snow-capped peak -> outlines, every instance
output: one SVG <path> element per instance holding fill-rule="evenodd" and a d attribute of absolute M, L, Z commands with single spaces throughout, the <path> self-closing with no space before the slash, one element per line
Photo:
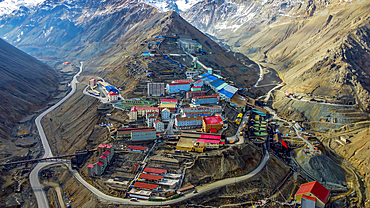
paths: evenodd
<path fill-rule="evenodd" d="M 141 1 L 150 4 L 158 9 L 159 11 L 164 12 L 171 10 L 173 10 L 179 13 L 180 13 L 187 10 L 200 1 L 202 0 L 143 0 Z"/>
<path fill-rule="evenodd" d="M 21 6 L 29 7 L 33 7 L 45 1 L 46 0 L 2 0 L 4 1 L 0 1 L 0 16 L 5 15 L 3 14 L 8 14 L 14 11 L 14 10 L 18 10 Z"/>

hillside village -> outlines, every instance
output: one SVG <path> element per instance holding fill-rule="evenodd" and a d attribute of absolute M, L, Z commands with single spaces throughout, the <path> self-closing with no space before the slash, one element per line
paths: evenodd
<path fill-rule="evenodd" d="M 136 56 L 137 60 L 148 59 L 153 63 L 165 61 L 177 66 L 172 70 L 158 71 L 159 67 L 154 70 L 133 71 L 131 73 L 144 74 L 145 85 L 142 91 L 133 91 L 135 98 L 126 98 L 119 87 L 115 87 L 100 77 L 92 77 L 83 91 L 85 95 L 98 99 L 105 105 L 112 105 L 115 110 L 111 113 L 105 113 L 106 121 L 99 124 L 102 128 L 108 128 L 109 139 L 96 147 L 97 151 L 90 156 L 72 164 L 88 182 L 102 191 L 118 197 L 127 197 L 134 201 L 138 200 L 161 201 L 173 200 L 184 195 L 192 195 L 197 194 L 199 187 L 220 180 L 211 176 L 194 178 L 192 170 L 200 158 L 224 155 L 225 159 L 236 162 L 241 158 L 234 149 L 249 145 L 256 153 L 247 156 L 257 161 L 237 174 L 232 173 L 238 169 L 225 170 L 234 177 L 242 175 L 261 165 L 263 157 L 274 157 L 291 168 L 292 173 L 300 173 L 301 181 L 314 181 L 327 190 L 336 190 L 332 194 L 339 196 L 349 188 L 342 169 L 322 153 L 322 146 L 312 133 L 305 131 L 298 122 L 283 119 L 263 103 L 252 98 L 253 94 L 247 89 L 240 88 L 216 71 L 204 65 L 198 58 L 213 53 L 202 49 L 201 45 L 196 40 L 178 38 L 177 46 L 184 50 L 175 54 L 156 53 L 162 43 L 167 43 L 166 36 L 157 36 L 154 43 L 147 43 L 148 50 Z M 332 169 L 328 168 L 327 173 L 320 175 L 311 172 L 316 168 L 307 162 L 315 157 L 324 157 L 323 161 L 316 161 L 321 165 L 334 165 L 338 172 L 338 177 L 330 178 Z M 330 199 L 326 196 L 295 198 L 299 203 L 304 200 L 317 201 L 317 206 L 322 207 Z M 125 112 L 123 120 L 115 119 L 114 111 Z M 294 195 L 297 190 L 294 186 L 289 194 Z M 269 203 L 268 198 L 255 203 Z M 184 61 L 190 61 L 187 65 Z M 278 186 L 284 186 L 284 182 Z"/>

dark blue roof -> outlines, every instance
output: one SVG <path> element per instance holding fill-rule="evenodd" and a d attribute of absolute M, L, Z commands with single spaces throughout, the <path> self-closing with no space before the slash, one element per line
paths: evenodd
<path fill-rule="evenodd" d="M 209 73 L 203 73 L 205 74 L 201 74 L 200 77 L 203 78 L 210 75 Z"/>
<path fill-rule="evenodd" d="M 220 93 L 231 99 L 235 93 L 231 93 L 231 92 L 224 90 L 226 89 L 222 89 L 218 91 Z"/>
<path fill-rule="evenodd" d="M 212 82 L 218 79 L 218 78 L 212 75 L 210 75 L 204 78 L 201 78 L 205 81 Z"/>
<path fill-rule="evenodd" d="M 219 79 L 217 80 L 216 80 L 210 84 L 212 85 L 212 86 L 216 88 L 225 82 Z"/>

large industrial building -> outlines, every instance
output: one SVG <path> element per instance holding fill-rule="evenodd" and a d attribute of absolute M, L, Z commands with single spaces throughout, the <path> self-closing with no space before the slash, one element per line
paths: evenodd
<path fill-rule="evenodd" d="M 213 95 L 201 96 L 197 96 L 192 98 L 192 104 L 196 105 L 213 104 L 217 104 L 219 100 L 219 95 L 215 94 Z"/>
<path fill-rule="evenodd" d="M 167 85 L 167 89 L 170 94 L 175 93 L 190 91 L 190 88 L 191 86 L 189 82 L 186 82 L 182 83 L 168 83 Z"/>
<path fill-rule="evenodd" d="M 147 91 L 148 91 L 147 93 L 149 97 L 162 96 L 166 95 L 165 94 L 165 92 L 166 84 L 164 83 L 147 83 Z"/>
<path fill-rule="evenodd" d="M 201 49 L 202 51 L 202 45 L 196 41 L 191 39 L 179 39 L 178 43 L 182 46 L 184 50 L 190 53 L 193 53 L 200 52 Z"/>
<path fill-rule="evenodd" d="M 131 140 L 132 142 L 147 141 L 151 141 L 156 139 L 156 132 L 155 128 L 151 128 L 153 129 L 149 129 L 133 130 L 131 132 Z"/>

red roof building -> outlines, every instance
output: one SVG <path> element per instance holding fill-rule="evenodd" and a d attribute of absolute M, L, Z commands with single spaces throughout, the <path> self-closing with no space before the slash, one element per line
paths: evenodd
<path fill-rule="evenodd" d="M 108 158 L 104 155 L 103 154 L 100 158 L 103 160 L 106 160 Z"/>
<path fill-rule="evenodd" d="M 157 190 L 159 186 L 159 185 L 154 184 L 150 184 L 141 182 L 137 182 L 134 184 L 134 188 L 142 189 L 151 190 Z"/>
<path fill-rule="evenodd" d="M 190 85 L 190 83 L 188 82 L 184 82 L 180 83 L 169 83 L 167 84 L 171 86 L 178 85 Z"/>
<path fill-rule="evenodd" d="M 101 167 L 102 165 L 103 167 L 104 163 L 100 161 L 96 163 L 97 165 Z"/>
<path fill-rule="evenodd" d="M 168 102 L 173 103 L 177 103 L 178 101 L 178 99 L 162 99 L 159 101 L 163 103 L 167 102 L 168 104 Z"/>
<path fill-rule="evenodd" d="M 209 117 L 205 117 L 203 118 L 205 123 L 207 124 L 205 125 L 216 125 L 223 124 L 223 122 L 220 116 L 207 116 Z"/>
<path fill-rule="evenodd" d="M 148 174 L 143 173 L 141 174 L 140 174 L 139 178 L 142 179 L 153 181 L 159 181 L 163 179 L 163 176 Z"/>
<path fill-rule="evenodd" d="M 305 196 L 316 198 L 316 207 L 325 207 L 325 205 L 329 197 L 330 193 L 331 192 L 318 182 L 317 181 L 313 181 L 313 182 L 302 184 L 295 195 L 296 201 L 301 202 L 304 195 L 306 199 L 307 197 Z"/>
<path fill-rule="evenodd" d="M 90 163 L 88 166 L 88 168 L 94 168 L 94 164 Z"/>
<path fill-rule="evenodd" d="M 182 80 L 175 80 L 171 82 L 176 83 L 182 83 L 189 82 L 190 83 L 195 81 L 192 79 L 184 79 Z"/>
<path fill-rule="evenodd" d="M 117 96 L 118 94 L 112 91 L 111 91 L 107 94 L 110 96 Z"/>
<path fill-rule="evenodd" d="M 158 175 L 162 175 L 167 173 L 167 170 L 162 169 L 150 168 L 145 168 L 143 172 L 148 173 L 156 174 Z"/>
<path fill-rule="evenodd" d="M 129 145 L 128 148 L 129 149 L 133 151 L 136 151 L 134 150 L 139 151 L 143 151 L 144 152 L 148 150 L 148 147 L 140 146 Z"/>

